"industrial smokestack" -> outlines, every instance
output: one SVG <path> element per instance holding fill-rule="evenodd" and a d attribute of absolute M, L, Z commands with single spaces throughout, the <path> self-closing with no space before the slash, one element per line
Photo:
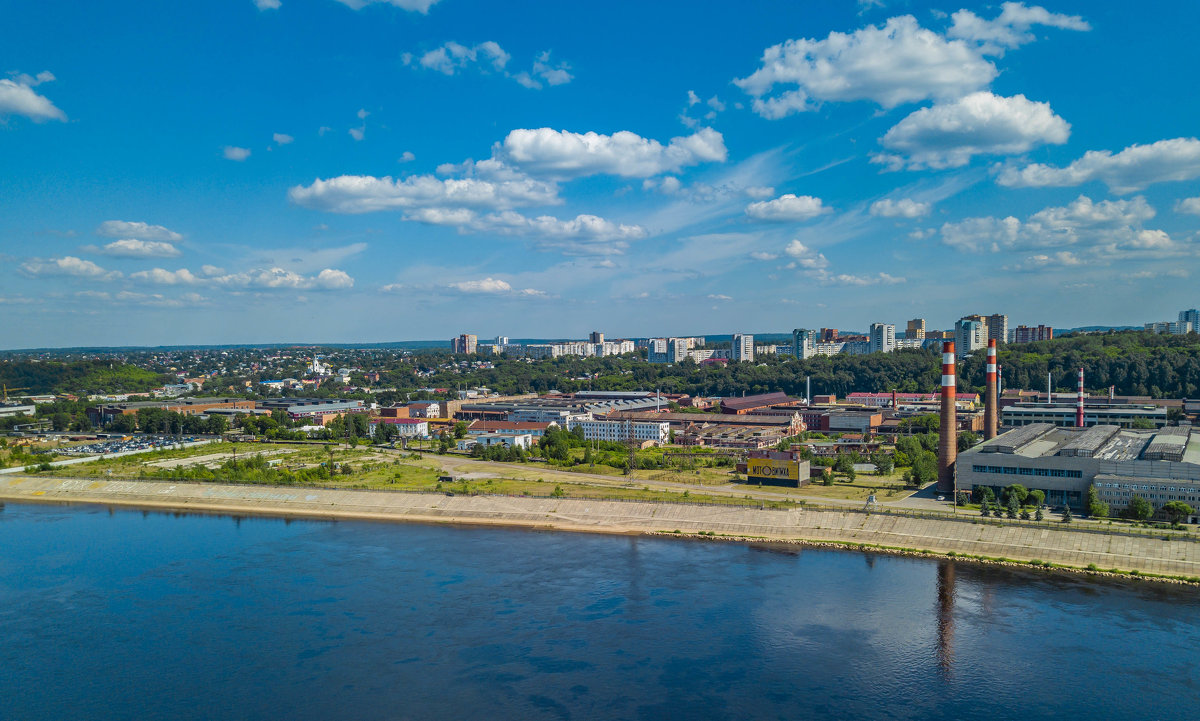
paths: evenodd
<path fill-rule="evenodd" d="M 984 428 L 984 440 L 993 439 L 998 433 L 998 401 L 996 343 L 996 339 L 989 339 L 987 348 L 986 369 Z"/>
<path fill-rule="evenodd" d="M 1052 374 L 1048 372 L 1047 377 L 1047 403 L 1048 405 L 1053 403 L 1052 384 Z"/>
<path fill-rule="evenodd" d="M 955 343 L 947 340 L 943 345 L 941 385 L 941 401 L 937 489 L 939 493 L 953 493 L 956 489 L 955 467 L 957 452 L 956 411 Z"/>
<path fill-rule="evenodd" d="M 811 377 L 806 375 L 806 404 L 811 405 Z"/>
<path fill-rule="evenodd" d="M 1080 428 L 1084 428 L 1084 370 L 1081 366 L 1079 370 L 1079 377 L 1077 403 L 1076 416 L 1076 427 Z"/>

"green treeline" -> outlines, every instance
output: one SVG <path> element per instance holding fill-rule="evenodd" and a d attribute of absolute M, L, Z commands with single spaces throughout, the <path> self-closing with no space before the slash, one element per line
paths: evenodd
<path fill-rule="evenodd" d="M 813 393 L 843 396 L 858 391 L 936 392 L 940 386 L 940 355 L 928 350 L 902 350 L 887 354 L 823 356 L 802 361 L 784 357 L 759 358 L 759 362 L 700 366 L 689 361 L 677 365 L 651 364 L 638 357 L 564 358 L 534 362 L 496 358 L 496 368 L 464 372 L 438 371 L 431 376 L 418 377 L 409 365 L 385 374 L 385 383 L 400 388 L 486 386 L 500 393 L 593 390 L 649 390 L 707 396 L 730 396 L 781 391 L 797 397 L 805 392 L 805 378 L 811 376 Z M 1056 393 L 1074 391 L 1079 366 L 1085 368 L 1087 389 L 1098 392 L 1114 385 L 1118 395 L 1145 395 L 1155 397 L 1195 397 L 1200 394 L 1200 335 L 1172 336 L 1137 331 L 1073 336 L 1039 343 L 1002 345 L 999 354 L 1006 388 L 1045 389 L 1047 371 L 1053 373 Z M 959 390 L 983 392 L 985 352 L 979 351 L 966 358 L 959 356 Z"/>
<path fill-rule="evenodd" d="M 0 382 L 10 388 L 28 388 L 19 392 L 23 394 L 38 394 L 61 393 L 88 394 L 147 391 L 173 381 L 171 377 L 118 361 L 92 360 L 63 362 L 15 360 L 0 362 Z"/>

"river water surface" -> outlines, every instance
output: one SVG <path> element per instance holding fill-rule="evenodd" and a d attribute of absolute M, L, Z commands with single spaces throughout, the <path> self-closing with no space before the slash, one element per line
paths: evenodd
<path fill-rule="evenodd" d="M 220 517 L 71 506 L 7 505 L 0 516 L 0 719 L 1045 719 L 1200 718 L 1200 599 L 1194 589 L 1152 584 L 1126 584 L 941 561 L 823 550 L 505 529 Z"/>

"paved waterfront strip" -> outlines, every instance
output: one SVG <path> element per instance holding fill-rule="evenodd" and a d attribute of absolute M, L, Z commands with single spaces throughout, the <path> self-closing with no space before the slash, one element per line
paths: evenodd
<path fill-rule="evenodd" d="M 20 501 L 66 501 L 248 514 L 496 524 L 617 533 L 671 532 L 715 534 L 766 539 L 847 542 L 922 549 L 941 554 L 951 553 L 1026 561 L 1040 560 L 1078 568 L 1089 566 L 1187 577 L 1200 576 L 1200 544 L 1072 529 L 1063 530 L 835 510 L 783 509 L 652 502 L 493 496 L 473 496 L 296 487 L 273 487 L 158 481 L 68 479 L 41 477 L 0 478 L 0 499 Z"/>

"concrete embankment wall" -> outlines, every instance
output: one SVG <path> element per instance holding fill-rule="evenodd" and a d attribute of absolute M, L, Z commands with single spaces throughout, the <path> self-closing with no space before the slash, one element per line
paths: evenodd
<path fill-rule="evenodd" d="M 1036 559 L 1081 568 L 1091 564 L 1103 569 L 1113 568 L 1179 576 L 1200 576 L 1200 543 L 1041 527 L 1028 527 L 829 510 L 773 509 L 687 504 L 432 494 L 249 485 L 176 483 L 157 481 L 115 481 L 24 476 L 0 479 L 0 500 L 39 502 L 78 502 L 244 514 L 510 525 L 612 533 L 669 532 L 697 533 L 702 532 L 772 539 L 862 543 L 1027 561 Z"/>

